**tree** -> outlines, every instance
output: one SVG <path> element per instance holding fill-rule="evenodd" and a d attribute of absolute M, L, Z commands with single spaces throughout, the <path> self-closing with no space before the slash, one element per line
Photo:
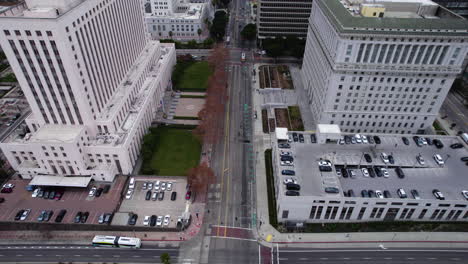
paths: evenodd
<path fill-rule="evenodd" d="M 168 253 L 164 253 L 160 255 L 160 259 L 163 264 L 170 264 L 170 255 Z"/>
<path fill-rule="evenodd" d="M 198 37 L 199 35 L 199 39 L 200 41 L 200 37 L 202 33 L 202 29 L 200 27 L 197 31 Z"/>
<path fill-rule="evenodd" d="M 212 25 L 210 29 L 210 33 L 212 37 L 219 41 L 223 39 L 226 31 L 226 26 L 228 21 L 228 17 L 225 11 L 217 11 L 212 22 Z"/>
<path fill-rule="evenodd" d="M 254 40 L 256 37 L 257 32 L 256 25 L 254 24 L 249 24 L 245 26 L 241 32 L 241 36 L 246 39 L 249 40 Z"/>
<path fill-rule="evenodd" d="M 202 192 L 206 191 L 208 184 L 214 181 L 215 177 L 214 171 L 210 168 L 206 162 L 202 163 L 196 167 L 189 169 L 187 173 L 188 177 L 188 182 L 193 190 L 196 192 Z"/>

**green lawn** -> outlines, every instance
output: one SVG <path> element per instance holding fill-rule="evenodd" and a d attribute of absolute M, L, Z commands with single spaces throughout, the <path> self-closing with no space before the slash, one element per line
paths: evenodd
<path fill-rule="evenodd" d="M 187 67 L 183 72 L 180 78 L 181 78 L 177 85 L 177 89 L 183 91 L 203 91 L 207 89 L 208 81 L 209 76 L 213 73 L 207 61 L 199 61 L 201 62 L 196 62 Z"/>
<path fill-rule="evenodd" d="M 144 142 L 143 157 L 144 161 L 142 167 L 141 173 L 146 174 L 166 176 L 185 176 L 188 170 L 189 169 L 198 165 L 200 158 L 201 148 L 201 144 L 198 139 L 195 138 L 190 130 L 182 129 L 161 127 L 161 128 L 152 129 L 150 134 L 145 136 Z"/>

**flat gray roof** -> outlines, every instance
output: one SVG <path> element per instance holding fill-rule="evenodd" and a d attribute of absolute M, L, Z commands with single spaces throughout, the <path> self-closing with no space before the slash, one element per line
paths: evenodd
<path fill-rule="evenodd" d="M 418 147 L 412 139 L 413 135 L 403 135 L 411 141 L 408 146 L 403 144 L 402 136 L 392 135 L 379 135 L 382 143 L 378 145 L 364 144 L 348 144 L 340 145 L 335 143 L 319 144 L 311 144 L 310 139 L 310 133 L 304 133 L 305 143 L 292 142 L 290 150 L 294 157 L 294 167 L 279 166 L 279 152 L 273 152 L 277 162 L 279 175 L 283 169 L 294 169 L 297 175 L 291 178 L 296 178 L 301 186 L 300 196 L 343 197 L 343 192 L 352 189 L 357 197 L 361 197 L 361 190 L 389 190 L 393 198 L 398 198 L 396 193 L 398 188 L 403 188 L 411 199 L 410 190 L 416 189 L 422 199 L 436 200 L 432 193 L 432 189 L 438 189 L 443 193 L 447 200 L 465 200 L 461 193 L 462 190 L 468 190 L 468 166 L 459 159 L 468 155 L 467 147 L 459 137 L 454 137 L 431 135 L 426 136 L 433 139 L 438 138 L 443 142 L 444 148 L 438 149 L 433 145 Z M 390 174 L 389 178 L 379 177 L 364 177 L 360 168 L 374 166 L 387 167 Z M 357 175 L 355 178 L 349 178 L 338 177 L 335 170 L 335 166 L 342 166 L 355 171 Z M 319 172 L 318 163 L 319 159 L 330 160 L 334 171 L 328 172 Z M 379 156 L 383 152 L 393 155 L 396 164 L 385 164 Z M 445 161 L 443 168 L 436 164 L 433 158 L 433 154 L 440 154 Z M 325 187 L 338 187 L 341 194 L 329 194 L 324 192 Z M 405 174 L 403 179 L 397 177 L 394 167 L 402 167 Z M 452 143 L 463 143 L 465 148 L 455 149 L 449 148 Z M 425 166 L 420 165 L 415 158 L 421 154 L 425 161 Z M 363 156 L 365 152 L 372 156 L 372 163 L 367 163 Z M 277 175 L 283 180 L 292 176 Z M 281 184 L 283 188 L 280 195 L 286 191 L 285 185 Z"/>
<path fill-rule="evenodd" d="M 359 17 L 354 16 L 341 4 L 339 0 L 317 0 L 313 2 L 318 4 L 335 27 L 341 33 L 350 33 L 404 35 L 425 35 L 430 36 L 434 35 L 459 36 L 468 36 L 468 20 L 461 18 L 446 18 L 446 17 L 435 19 L 413 18 L 381 18 Z M 423 31 L 414 31 L 416 30 L 425 30 Z"/>

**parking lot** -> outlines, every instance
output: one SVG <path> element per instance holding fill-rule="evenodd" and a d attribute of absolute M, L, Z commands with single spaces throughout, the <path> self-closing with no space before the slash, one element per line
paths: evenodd
<path fill-rule="evenodd" d="M 112 183 L 108 193 L 102 193 L 100 197 L 88 197 L 89 192 L 92 187 L 103 187 L 108 184 L 91 182 L 88 188 L 62 188 L 64 192 L 60 200 L 32 197 L 32 192 L 25 190 L 30 180 L 12 180 L 8 182 L 14 184 L 13 192 L 9 193 L 1 193 L 0 197 L 6 198 L 4 202 L 0 204 L 2 214 L 0 214 L 0 221 L 14 221 L 15 216 L 19 210 L 26 209 L 32 209 L 25 222 L 38 222 L 38 218 L 42 210 L 52 210 L 53 214 L 51 218 L 48 222 L 53 222 L 61 209 L 68 210 L 61 223 L 73 223 L 75 217 L 78 212 L 89 212 L 89 216 L 85 224 L 98 224 L 99 215 L 113 212 L 116 208 L 119 202 L 121 191 L 127 178 L 123 177 L 116 177 L 116 180 Z M 60 188 L 54 187 L 48 187 L 47 190 L 57 190 Z"/>
<path fill-rule="evenodd" d="M 342 191 L 353 190 L 356 195 L 360 197 L 361 190 L 388 190 L 393 197 L 397 197 L 397 189 L 402 188 L 408 193 L 414 188 L 418 191 L 421 199 L 435 199 L 431 191 L 438 188 L 448 200 L 465 200 L 460 191 L 468 189 L 468 179 L 466 175 L 467 165 L 459 159 L 468 156 L 468 152 L 465 145 L 459 137 L 427 136 L 433 139 L 438 137 L 444 145 L 440 150 L 433 145 L 417 146 L 411 136 L 407 136 L 410 145 L 403 144 L 402 136 L 390 135 L 380 135 L 381 144 L 338 144 L 334 143 L 320 144 L 310 144 L 310 134 L 304 133 L 305 142 L 290 142 L 291 149 L 277 149 L 273 157 L 276 161 L 278 174 L 281 181 L 288 178 L 296 180 L 301 187 L 300 196 L 312 195 L 316 196 L 342 196 Z M 386 168 L 388 172 L 388 177 L 371 177 L 363 175 L 361 168 L 375 168 L 377 167 Z M 294 160 L 292 166 L 281 166 L 280 156 L 278 151 L 290 151 Z M 329 160 L 332 164 L 332 171 L 320 171 L 317 163 L 321 160 Z M 344 177 L 336 173 L 336 167 L 354 171 L 355 177 Z M 381 157 L 382 151 L 394 157 L 394 163 L 385 163 Z M 340 194 L 329 194 L 323 191 L 327 187 L 335 187 L 340 190 Z M 445 162 L 443 166 L 438 165 L 434 159 L 434 154 L 439 154 Z M 281 175 L 281 170 L 295 170 L 295 176 Z M 399 166 L 404 172 L 404 178 L 398 177 L 395 170 Z M 454 149 L 449 146 L 455 143 L 462 143 L 464 148 Z M 373 161 L 368 162 L 364 157 L 364 153 L 368 153 Z M 424 158 L 424 164 L 420 164 L 416 158 L 418 155 Z M 287 188 L 282 188 L 283 193 Z"/>
<path fill-rule="evenodd" d="M 153 177 L 143 176 L 141 177 L 135 177 L 135 186 L 134 191 L 130 199 L 124 199 L 118 211 L 121 213 L 130 213 L 137 214 L 138 218 L 135 225 L 138 226 L 143 226 L 143 223 L 145 216 L 157 215 L 156 217 L 170 215 L 170 221 L 168 227 L 175 228 L 177 224 L 177 220 L 188 208 L 190 204 L 185 198 L 187 182 L 185 177 Z M 160 181 L 160 184 L 164 183 L 172 182 L 172 191 L 165 190 L 163 200 L 160 200 L 161 193 L 158 194 L 158 200 L 153 200 L 153 196 L 149 201 L 145 199 L 149 188 L 143 189 L 143 183 L 152 183 L 151 197 L 155 191 L 155 182 Z M 130 214 L 120 214 L 114 218 L 112 225 L 127 225 L 129 220 Z M 176 192 L 176 199 L 172 202 L 171 197 L 171 192 Z"/>

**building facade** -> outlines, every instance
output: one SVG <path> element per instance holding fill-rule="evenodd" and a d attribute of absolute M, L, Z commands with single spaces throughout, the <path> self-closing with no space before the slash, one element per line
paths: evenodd
<path fill-rule="evenodd" d="M 462 65 L 468 51 L 468 21 L 429 1 L 413 0 L 403 5 L 399 2 L 385 1 L 386 4 L 345 6 L 338 0 L 318 0 L 313 2 L 302 71 L 302 78 L 307 91 L 311 110 L 316 118 L 315 123 L 338 124 L 344 132 L 413 133 L 420 132 L 431 126 L 455 78 L 462 70 Z"/>
<path fill-rule="evenodd" d="M 458 14 L 459 15 L 463 16 L 466 18 L 468 18 L 468 0 L 435 0 L 433 1 L 445 7 Z"/>
<path fill-rule="evenodd" d="M 260 39 L 281 37 L 290 36 L 296 36 L 302 38 L 307 37 L 308 19 L 310 16 L 310 12 L 312 5 L 312 0 L 259 0 L 257 8 L 257 20 L 258 36 Z"/>
<path fill-rule="evenodd" d="M 86 186 L 91 179 L 111 182 L 116 174 L 130 174 L 138 157 L 142 139 L 161 104 L 164 91 L 172 86 L 170 78 L 175 59 L 174 45 L 163 45 L 158 42 L 149 40 L 143 16 L 143 8 L 139 0 L 64 0 L 59 2 L 50 0 L 28 0 L 0 14 L 0 42 L 33 112 L 26 120 L 30 132 L 25 135 L 14 133 L 2 142 L 0 146 L 14 169 L 24 178 L 32 179 L 36 185 L 59 185 Z"/>
<path fill-rule="evenodd" d="M 203 2 L 167 0 L 146 0 L 145 9 L 145 19 L 152 39 L 166 39 L 170 38 L 178 40 L 189 40 L 193 39 L 197 40 L 202 36 L 198 34 L 200 29 L 201 33 L 207 29 L 205 22 L 205 19 L 212 20 L 209 18 L 213 16 L 210 2 Z"/>

